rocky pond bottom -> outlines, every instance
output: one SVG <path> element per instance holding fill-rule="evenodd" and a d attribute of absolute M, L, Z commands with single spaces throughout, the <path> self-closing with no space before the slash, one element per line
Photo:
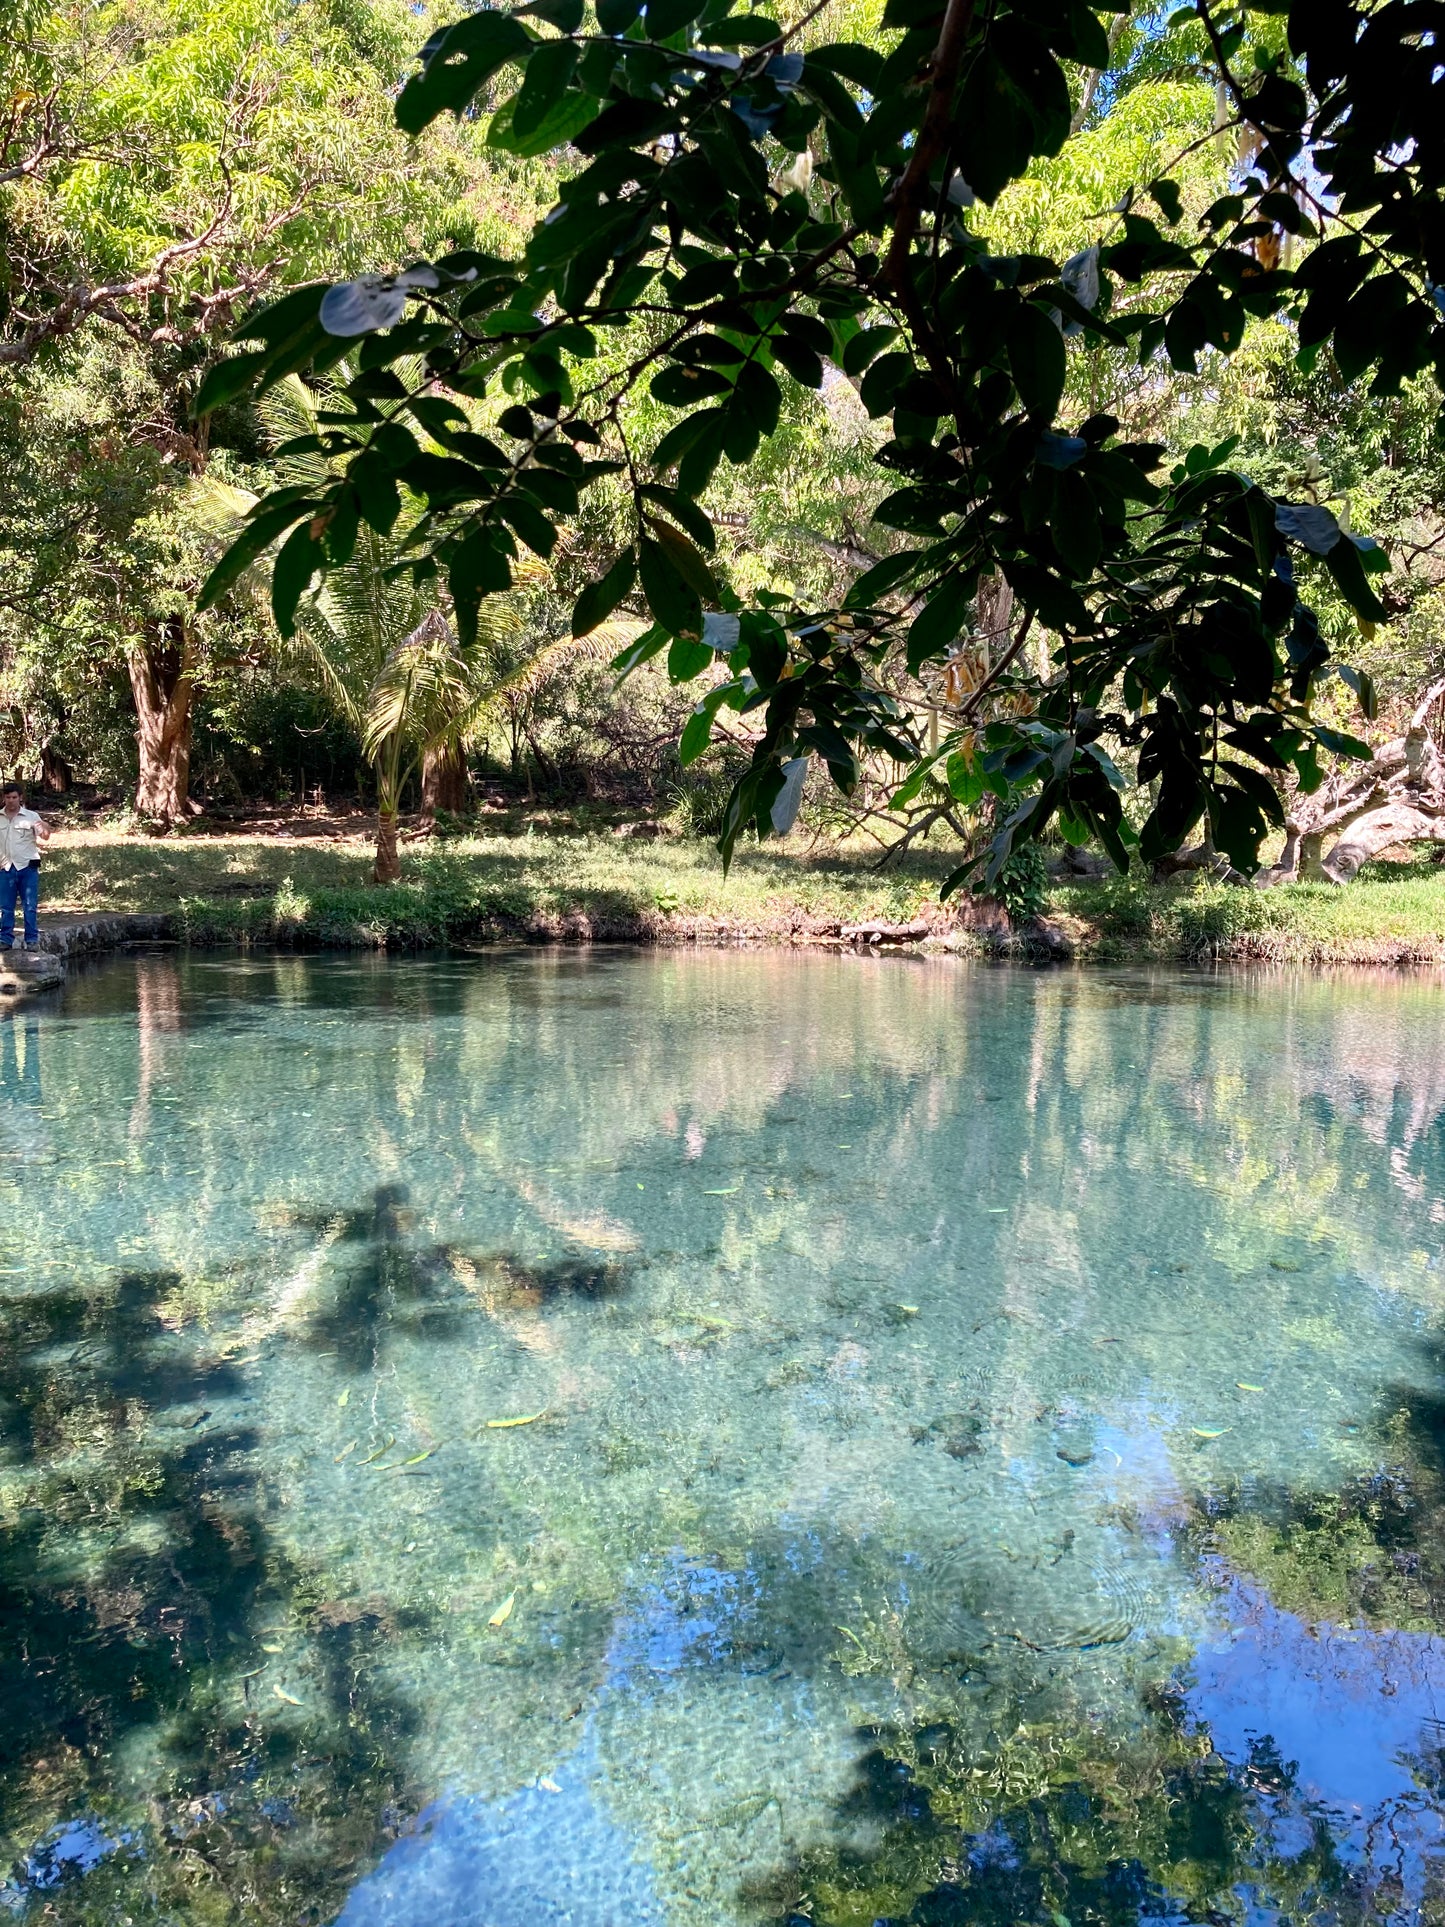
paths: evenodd
<path fill-rule="evenodd" d="M 1435 1920 L 1445 1913 L 1445 987 L 1421 977 L 1038 973 L 924 960 L 596 951 L 424 962 L 150 956 L 100 967 L 0 1025 L 0 1916 L 45 1923 L 388 1927 L 869 1927 L 869 1923 Z"/>

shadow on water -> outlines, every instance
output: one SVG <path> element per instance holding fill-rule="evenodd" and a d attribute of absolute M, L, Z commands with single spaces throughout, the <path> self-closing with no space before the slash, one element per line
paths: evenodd
<path fill-rule="evenodd" d="M 622 1294 L 636 1265 L 574 1253 L 532 1263 L 511 1252 L 474 1253 L 449 1244 L 417 1245 L 411 1241 L 410 1191 L 404 1184 L 377 1185 L 365 1206 L 338 1210 L 287 1207 L 278 1222 L 326 1238 L 333 1246 L 326 1301 L 307 1321 L 305 1339 L 352 1374 L 374 1367 L 389 1345 L 414 1341 L 449 1343 L 462 1340 L 478 1299 L 491 1311 L 535 1309 L 563 1299 L 604 1299 Z"/>
<path fill-rule="evenodd" d="M 0 1881 L 0 1912 L 97 1927 L 129 1917 L 226 1923 L 319 1922 L 385 1838 L 388 1807 L 398 1817 L 408 1793 L 390 1762 L 410 1723 L 404 1709 L 379 1698 L 363 1660 L 392 1634 L 381 1615 L 323 1597 L 312 1577 L 279 1551 L 261 1519 L 251 1459 L 257 1436 L 243 1418 L 212 1416 L 245 1404 L 233 1367 L 190 1359 L 156 1308 L 177 1286 L 175 1274 L 156 1270 L 0 1302 L 0 1429 L 5 1440 L 0 1538 L 0 1801 L 9 1874 Z M 284 1621 L 306 1637 L 306 1705 L 293 1707 L 266 1684 L 260 1636 Z M 145 1793 L 127 1800 L 116 1762 L 126 1760 Z"/>

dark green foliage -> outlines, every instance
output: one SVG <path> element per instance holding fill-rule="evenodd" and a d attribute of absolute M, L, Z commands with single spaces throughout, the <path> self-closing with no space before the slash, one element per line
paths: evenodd
<path fill-rule="evenodd" d="M 1057 818 L 1071 840 L 1098 839 L 1121 867 L 1172 850 L 1202 822 L 1240 871 L 1283 818 L 1274 776 L 1318 783 L 1318 747 L 1351 753 L 1351 738 L 1316 727 L 1309 701 L 1331 657 L 1296 567 L 1319 555 L 1340 598 L 1366 626 L 1386 613 L 1369 578 L 1379 557 L 1311 506 L 1277 501 L 1227 467 L 1231 446 L 1198 450 L 1166 477 L 1157 447 L 1121 442 L 1113 419 L 1061 417 L 1072 340 L 1193 369 L 1203 350 L 1234 351 L 1252 317 L 1293 319 L 1305 357 L 1328 345 L 1341 372 L 1387 394 L 1428 368 L 1444 376 L 1445 142 L 1434 107 L 1438 7 L 1302 0 L 1288 14 L 1289 51 L 1239 63 L 1252 9 L 1193 10 L 1249 156 L 1238 184 L 1189 235 L 1177 182 L 1142 183 L 1165 226 L 1126 200 L 1115 228 L 1068 260 L 993 256 L 965 213 L 1071 138 L 1070 63 L 1108 63 L 1097 13 L 1077 0 L 1017 0 L 984 10 L 961 0 L 892 0 L 884 21 L 904 32 L 888 56 L 848 43 L 795 51 L 792 34 L 723 0 L 650 7 L 600 0 L 597 33 L 571 0 L 544 9 L 474 12 L 429 42 L 396 110 L 408 132 L 469 105 L 498 72 L 522 74 L 500 114 L 515 141 L 573 140 L 556 205 L 509 264 L 460 254 L 386 282 L 344 283 L 319 309 L 307 290 L 241 324 L 238 341 L 263 345 L 213 374 L 207 400 L 305 365 L 334 365 L 345 335 L 369 336 L 333 434 L 342 472 L 326 497 L 263 505 L 267 541 L 291 529 L 277 559 L 275 605 L 281 626 L 357 517 L 390 528 L 400 484 L 428 505 L 408 545 L 419 574 L 445 567 L 461 607 L 508 585 L 519 543 L 545 557 L 588 483 L 609 473 L 619 407 L 637 385 L 680 415 L 643 465 L 625 453 L 636 509 L 632 543 L 576 606 L 580 633 L 639 590 L 678 681 L 725 662 L 731 677 L 687 745 L 696 754 L 719 703 L 760 716 L 764 731 L 723 820 L 724 856 L 745 828 L 783 829 L 792 802 L 783 767 L 817 754 L 846 793 L 866 752 L 951 770 L 1001 804 L 985 881 Z M 698 502 L 722 463 L 747 464 L 779 423 L 779 375 L 816 387 L 828 359 L 859 378 L 862 404 L 893 431 L 877 457 L 897 483 L 876 516 L 907 545 L 856 582 L 845 609 L 741 608 L 707 561 Z M 979 581 L 1000 572 L 1013 589 L 1022 626 L 985 686 L 1006 689 L 1029 628 L 1051 631 L 1053 673 L 975 744 L 984 690 L 926 762 L 879 673 L 905 632 L 913 671 L 948 654 Z M 504 453 L 437 405 L 438 387 L 477 397 L 498 381 L 510 396 Z M 1137 836 L 1120 809 L 1122 751 L 1156 799 Z M 640 301 L 651 320 L 600 381 L 590 363 L 604 331 L 630 329 Z M 1292 273 L 1266 241 L 1281 230 L 1322 241 Z M 223 594 L 241 555 L 220 563 L 203 600 Z M 820 156 L 813 185 L 790 168 L 803 151 Z M 406 357 L 422 357 L 422 378 L 395 379 Z M 724 634 L 708 613 L 742 616 Z"/>
<path fill-rule="evenodd" d="M 993 886 L 993 894 L 1006 911 L 1013 924 L 1025 924 L 1037 920 L 1043 913 L 1047 902 L 1048 882 L 1047 865 L 1042 847 L 1036 842 L 1025 842 L 1016 847 L 1002 867 Z"/>

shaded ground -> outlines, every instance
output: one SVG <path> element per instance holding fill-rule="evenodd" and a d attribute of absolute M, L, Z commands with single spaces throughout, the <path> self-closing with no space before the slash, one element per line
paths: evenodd
<path fill-rule="evenodd" d="M 366 818 L 292 813 L 235 831 L 194 833 L 164 839 L 93 829 L 59 831 L 46 862 L 44 908 L 49 915 L 155 910 L 175 918 L 177 933 L 196 939 L 395 946 L 507 939 L 690 941 L 830 941 L 851 925 L 923 923 L 954 948 L 983 951 L 996 947 L 998 916 L 965 896 L 940 906 L 938 888 L 958 858 L 946 850 L 912 852 L 880 871 L 876 852 L 826 846 L 743 850 L 726 878 L 710 842 L 599 829 L 578 832 L 566 815 L 516 831 L 404 845 L 405 880 L 389 891 L 369 886 L 371 847 Z M 1431 864 L 1381 864 L 1348 888 L 1304 884 L 1263 892 L 1192 880 L 1157 888 L 1134 879 L 1070 882 L 1052 888 L 1047 913 L 1080 957 L 1178 959 L 1212 956 L 1286 962 L 1445 963 L 1445 873 Z"/>

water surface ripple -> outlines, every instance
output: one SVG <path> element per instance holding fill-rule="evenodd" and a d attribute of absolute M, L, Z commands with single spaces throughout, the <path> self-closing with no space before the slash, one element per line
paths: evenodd
<path fill-rule="evenodd" d="M 445 961 L 143 956 L 77 978 L 60 1004 L 0 1021 L 0 1915 L 69 1923 L 344 1923 L 344 1927 L 868 1927 L 868 1923 L 1434 1919 L 1445 1900 L 1445 1492 L 1441 1227 L 1445 1217 L 1445 989 L 1424 976 L 1025 972 L 929 961 L 602 950 Z"/>

